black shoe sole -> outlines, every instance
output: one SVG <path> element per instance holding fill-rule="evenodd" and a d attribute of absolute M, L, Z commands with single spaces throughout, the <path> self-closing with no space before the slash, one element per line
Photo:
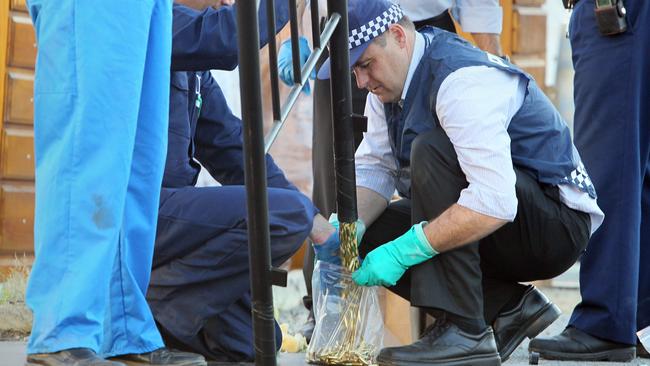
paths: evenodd
<path fill-rule="evenodd" d="M 527 321 L 510 340 L 507 344 L 503 346 L 499 353 L 502 361 L 505 362 L 516 349 L 524 340 L 527 336 L 530 340 L 538 335 L 555 321 L 558 319 L 561 314 L 560 310 L 554 303 L 549 303 L 541 310 Z"/>
<path fill-rule="evenodd" d="M 501 360 L 497 353 L 492 355 L 480 355 L 456 358 L 455 359 L 439 360 L 424 360 L 420 362 L 414 361 L 384 360 L 380 358 L 376 359 L 379 366 L 421 366 L 425 365 L 446 366 L 465 366 L 469 365 L 474 366 L 501 366 Z"/>
<path fill-rule="evenodd" d="M 635 359 L 636 355 L 636 351 L 635 347 L 629 347 L 613 350 L 590 353 L 572 353 L 552 351 L 545 350 L 529 347 L 529 351 L 538 353 L 542 358 L 550 360 L 573 361 L 599 361 L 622 362 L 629 362 Z"/>
<path fill-rule="evenodd" d="M 46 363 L 38 363 L 30 362 L 26 362 L 22 365 L 27 366 L 43 366 L 48 364 Z M 140 366 L 142 365 L 141 363 Z M 123 362 L 122 364 L 124 364 Z"/>
<path fill-rule="evenodd" d="M 50 363 L 43 361 L 44 362 L 38 361 L 30 361 L 28 360 L 22 365 L 27 366 L 42 366 L 50 364 Z M 117 361 L 112 361 L 118 364 Z M 59 364 L 62 364 L 60 361 Z M 124 363 L 120 363 L 123 364 L 124 366 Z M 98 363 L 93 363 L 96 364 Z"/>

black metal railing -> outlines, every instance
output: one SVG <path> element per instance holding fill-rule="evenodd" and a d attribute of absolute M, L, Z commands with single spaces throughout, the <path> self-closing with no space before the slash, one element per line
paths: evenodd
<path fill-rule="evenodd" d="M 238 9 L 237 17 L 242 117 L 244 132 L 245 179 L 247 198 L 253 328 L 256 365 L 276 366 L 276 349 L 272 289 L 273 285 L 286 286 L 286 272 L 271 266 L 265 156 L 279 133 L 305 84 L 324 50 L 323 45 L 330 43 L 331 81 L 337 189 L 337 202 L 340 222 L 355 222 L 357 218 L 354 167 L 354 147 L 352 117 L 351 86 L 349 67 L 347 0 L 328 0 L 328 19 L 321 34 L 319 25 L 318 0 L 311 0 L 311 14 L 313 50 L 302 69 L 300 65 L 296 0 L 290 0 L 290 15 L 293 64 L 295 81 L 284 104 L 280 104 L 277 58 L 277 46 L 275 40 L 275 17 L 273 0 L 267 0 L 270 70 L 273 113 L 273 125 L 268 135 L 263 137 L 263 115 L 259 56 L 258 1 L 242 0 L 237 2 Z"/>
<path fill-rule="evenodd" d="M 330 14 L 321 34 L 319 27 L 318 2 L 315 0 L 311 2 L 312 35 L 313 50 L 301 69 L 299 57 L 294 56 L 299 54 L 297 18 L 296 0 L 290 0 L 290 9 L 291 33 L 294 75 L 300 75 L 299 80 L 295 80 L 284 103 L 280 107 L 280 96 L 278 84 L 277 55 L 275 40 L 273 40 L 273 44 L 269 43 L 269 49 L 271 84 L 273 115 L 273 123 L 269 132 L 265 138 L 265 152 L 268 152 L 278 136 L 298 98 L 303 87 L 308 80 L 309 76 L 314 69 L 324 50 L 322 46 L 328 43 L 342 17 L 337 13 Z M 275 17 L 271 15 L 271 11 L 267 11 L 269 32 L 274 31 L 273 27 Z M 273 0 L 266 0 L 269 8 L 273 8 Z"/>

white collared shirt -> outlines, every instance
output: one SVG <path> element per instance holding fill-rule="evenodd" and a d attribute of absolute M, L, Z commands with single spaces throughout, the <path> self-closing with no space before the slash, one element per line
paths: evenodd
<path fill-rule="evenodd" d="M 506 132 L 510 122 L 521 106 L 525 96 L 526 80 L 516 75 L 485 66 L 474 66 L 459 69 L 452 73 L 441 83 L 436 102 L 436 113 L 443 128 L 453 144 L 461 167 L 469 184 L 461 193 L 458 204 L 477 212 L 500 219 L 511 221 L 516 217 L 518 203 L 515 190 L 516 176 L 514 171 L 510 149 L 510 135 Z M 365 114 L 368 118 L 368 129 L 355 155 L 357 185 L 373 190 L 389 200 L 394 193 L 398 177 L 397 162 L 390 145 L 383 103 L 371 92 L 367 100 Z M 604 217 L 595 200 L 571 185 L 559 185 L 561 201 L 571 208 L 590 214 L 592 234 L 600 225 Z M 416 32 L 414 49 L 402 95 L 402 100 L 406 95 L 414 73 L 424 53 L 424 37 Z"/>
<path fill-rule="evenodd" d="M 491 33 L 500 34 L 502 30 L 503 14 L 502 8 L 499 4 L 499 0 L 391 0 L 400 6 L 411 21 L 422 21 L 439 15 L 448 9 L 450 10 L 453 17 L 460 25 L 465 32 L 474 33 Z M 319 0 L 319 16 L 327 16 L 327 2 L 323 0 Z"/>
<path fill-rule="evenodd" d="M 450 9 L 453 16 L 465 32 L 476 33 L 493 33 L 500 34 L 502 29 L 502 24 L 503 12 L 498 0 L 392 0 L 396 3 L 401 6 L 407 16 L 413 21 L 419 21 L 431 18 L 439 15 L 446 10 Z"/>

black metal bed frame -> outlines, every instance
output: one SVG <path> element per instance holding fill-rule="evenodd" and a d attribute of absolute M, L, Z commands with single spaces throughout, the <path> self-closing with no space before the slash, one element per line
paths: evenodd
<path fill-rule="evenodd" d="M 286 286 L 287 272 L 271 266 L 265 156 L 281 129 L 324 49 L 323 45 L 329 42 L 331 65 L 331 79 L 337 196 L 337 211 L 340 222 L 352 223 L 357 221 L 356 198 L 356 186 L 354 168 L 354 149 L 351 91 L 351 80 L 349 68 L 347 0 L 328 0 L 328 19 L 321 34 L 319 27 L 318 0 L 311 0 L 311 16 L 313 51 L 301 69 L 299 58 L 297 0 L 290 0 L 290 20 L 294 75 L 301 75 L 292 87 L 284 104 L 280 104 L 275 26 L 274 0 L 267 0 L 267 8 L 270 68 L 273 114 L 273 126 L 268 135 L 264 138 L 259 49 L 258 9 L 260 0 L 238 0 L 237 20 L 240 74 L 240 91 L 244 137 L 245 180 L 247 195 L 250 276 L 251 276 L 253 329 L 256 365 L 276 366 L 276 349 L 272 289 L 273 285 Z"/>

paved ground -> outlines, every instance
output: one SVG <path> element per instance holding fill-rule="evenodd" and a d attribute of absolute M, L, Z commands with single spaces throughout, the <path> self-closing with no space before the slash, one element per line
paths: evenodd
<path fill-rule="evenodd" d="M 0 342 L 0 366 L 23 366 L 25 344 L 20 342 Z M 511 366 L 521 366 L 528 365 L 528 355 L 527 351 L 528 341 L 525 341 L 515 352 L 513 355 L 505 364 Z M 304 361 L 304 354 L 281 354 L 278 361 L 278 366 L 296 366 L 307 365 Z M 590 363 L 584 362 L 561 362 L 540 360 L 540 365 L 559 366 L 607 365 L 618 366 L 623 364 L 617 363 L 594 362 Z M 562 330 L 568 319 L 568 315 L 564 315 L 546 331 L 545 334 L 554 334 Z M 638 359 L 628 364 L 642 366 L 640 365 L 650 366 L 650 360 L 646 359 Z"/>
<path fill-rule="evenodd" d="M 542 290 L 563 311 L 563 315 L 550 327 L 542 334 L 547 335 L 559 333 L 565 326 L 568 321 L 569 315 L 574 306 L 579 300 L 579 294 L 576 288 L 578 271 L 577 266 L 554 281 L 555 285 L 567 286 L 567 288 L 547 288 Z M 289 282 L 291 286 L 286 290 L 275 288 L 279 291 L 288 291 L 273 293 L 276 300 L 276 307 L 293 309 L 287 312 L 282 312 L 281 318 L 287 316 L 302 325 L 303 320 L 297 320 L 298 317 L 306 315 L 299 312 L 305 310 L 299 305 L 301 296 L 295 295 L 303 293 L 304 289 L 297 285 L 303 285 L 299 280 L 300 272 L 291 272 Z M 25 343 L 21 342 L 0 342 L 0 366 L 22 366 L 24 361 Z M 514 353 L 505 365 L 519 366 L 528 365 L 527 339 Z M 306 364 L 304 354 L 281 354 L 278 360 L 278 366 L 301 366 Z M 540 360 L 540 365 L 571 366 L 596 365 L 609 365 L 618 366 L 622 363 L 584 362 L 561 362 Z M 637 359 L 628 365 L 650 366 L 650 359 Z M 283 304 L 280 300 L 287 302 Z"/>

